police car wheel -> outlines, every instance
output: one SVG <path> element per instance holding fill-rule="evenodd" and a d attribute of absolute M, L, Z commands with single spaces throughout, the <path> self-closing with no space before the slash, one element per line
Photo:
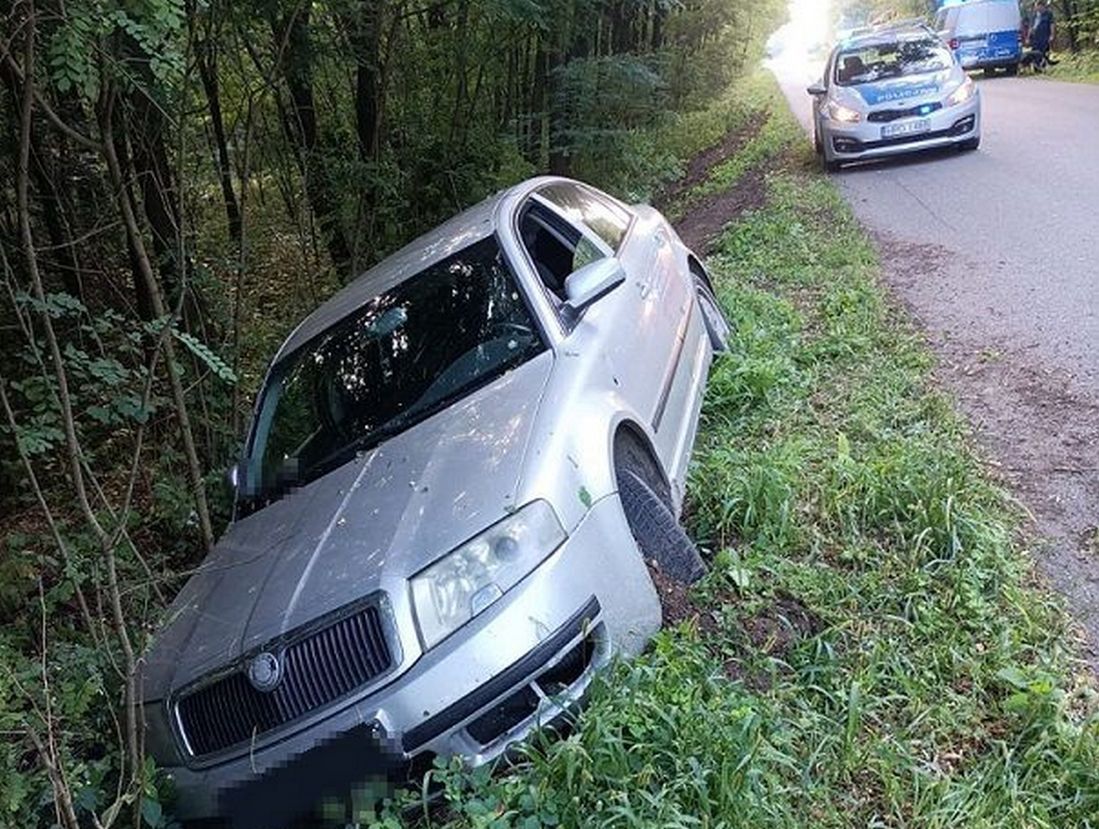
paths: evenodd
<path fill-rule="evenodd" d="M 1019 71 L 1019 64 L 1012 64 L 1007 66 L 1005 71 L 1008 76 L 1016 76 Z"/>
<path fill-rule="evenodd" d="M 961 142 L 958 146 L 961 151 L 974 151 L 978 149 L 980 145 L 980 137 L 978 137 Z"/>

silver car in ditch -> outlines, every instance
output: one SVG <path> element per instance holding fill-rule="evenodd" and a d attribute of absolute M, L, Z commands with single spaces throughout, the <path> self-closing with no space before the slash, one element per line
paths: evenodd
<path fill-rule="evenodd" d="M 183 588 L 146 657 L 142 678 L 149 749 L 174 782 L 182 819 L 224 816 L 236 825 L 274 827 L 359 780 L 407 780 L 442 754 L 481 765 L 579 702 L 596 670 L 616 654 L 636 654 L 661 624 L 661 607 L 647 563 L 684 582 L 698 577 L 705 566 L 676 522 L 709 367 L 729 334 L 703 266 L 655 208 L 629 205 L 571 179 L 538 178 L 513 187 L 456 216 L 364 274 L 306 318 L 278 350 L 258 399 L 244 457 L 235 471 L 236 518 L 207 560 Z"/>
<path fill-rule="evenodd" d="M 965 150 L 977 150 L 981 135 L 981 94 L 948 47 L 927 26 L 906 24 L 858 33 L 840 43 L 829 56 L 821 80 L 807 89 L 813 100 L 813 128 L 815 148 L 829 170 L 838 170 L 844 163 L 884 157 L 934 148 L 953 147 Z"/>

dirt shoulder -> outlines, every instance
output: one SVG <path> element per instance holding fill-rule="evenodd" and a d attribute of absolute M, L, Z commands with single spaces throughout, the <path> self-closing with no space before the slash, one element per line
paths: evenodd
<path fill-rule="evenodd" d="M 928 342 L 940 359 L 935 378 L 953 395 L 959 408 L 973 426 L 975 438 L 997 476 L 1017 497 L 1028 515 L 1036 562 L 1042 575 L 1066 598 L 1072 614 L 1086 635 L 1082 653 L 1099 671 L 1099 423 L 1099 398 L 1075 382 L 1072 376 L 1040 360 L 1033 344 L 1005 335 L 997 337 L 960 323 L 966 313 L 983 314 L 984 308 L 952 307 L 951 319 L 943 320 L 942 297 L 954 275 L 949 252 L 932 245 L 912 244 L 879 233 L 875 238 L 888 287 L 927 334 Z"/>

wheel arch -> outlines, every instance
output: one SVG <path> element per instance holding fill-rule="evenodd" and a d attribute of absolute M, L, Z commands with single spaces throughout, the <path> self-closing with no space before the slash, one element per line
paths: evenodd
<path fill-rule="evenodd" d="M 702 280 L 711 293 L 716 294 L 712 281 L 707 270 L 700 260 L 693 252 L 689 252 L 687 258 L 689 271 Z"/>
<path fill-rule="evenodd" d="M 611 461 L 612 471 L 616 478 L 620 470 L 630 469 L 643 475 L 660 497 L 675 512 L 674 496 L 669 477 L 655 449 L 652 439 L 640 424 L 630 419 L 623 419 L 615 426 L 611 449 Z"/>

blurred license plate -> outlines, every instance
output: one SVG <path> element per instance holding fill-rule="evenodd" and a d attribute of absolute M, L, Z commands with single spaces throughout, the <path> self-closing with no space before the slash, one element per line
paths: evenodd
<path fill-rule="evenodd" d="M 916 120 L 886 125 L 881 128 L 881 132 L 882 138 L 888 138 L 916 134 L 930 131 L 931 119 L 919 119 Z"/>

